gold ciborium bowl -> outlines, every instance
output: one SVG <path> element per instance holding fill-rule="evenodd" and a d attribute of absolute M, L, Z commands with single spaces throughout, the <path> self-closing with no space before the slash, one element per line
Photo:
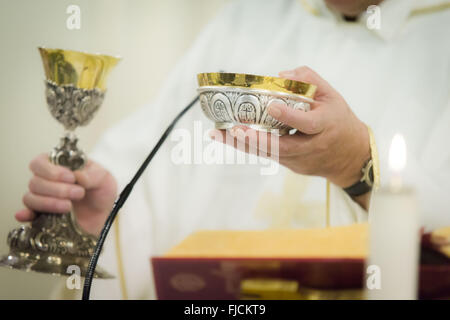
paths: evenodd
<path fill-rule="evenodd" d="M 307 83 L 275 77 L 263 76 L 249 74 L 229 73 L 220 72 L 218 73 L 201 73 L 197 75 L 201 106 L 204 113 L 210 120 L 214 121 L 216 129 L 227 129 L 239 124 L 243 124 L 255 129 L 276 133 L 280 135 L 287 134 L 292 128 L 274 119 L 268 114 L 267 109 L 272 103 L 278 103 L 294 109 L 309 111 L 317 86 Z"/>

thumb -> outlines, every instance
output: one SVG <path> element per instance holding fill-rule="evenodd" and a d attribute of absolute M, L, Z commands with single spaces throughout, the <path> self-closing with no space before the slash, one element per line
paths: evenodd
<path fill-rule="evenodd" d="M 316 100 L 320 100 L 325 97 L 333 96 L 336 91 L 334 89 L 329 83 L 313 70 L 306 66 L 302 66 L 293 70 L 283 71 L 279 73 L 279 76 L 286 79 L 304 82 L 316 85 L 317 89 L 315 97 Z"/>

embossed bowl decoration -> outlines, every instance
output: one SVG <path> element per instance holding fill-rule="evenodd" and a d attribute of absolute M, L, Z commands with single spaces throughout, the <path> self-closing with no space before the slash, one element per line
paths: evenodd
<path fill-rule="evenodd" d="M 210 120 L 214 121 L 216 129 L 227 129 L 239 124 L 246 125 L 254 129 L 277 133 L 281 135 L 287 134 L 292 128 L 271 117 L 266 110 L 273 103 L 283 104 L 291 108 L 309 111 L 317 87 L 312 84 L 275 77 L 261 76 L 248 74 L 230 73 L 218 73 L 201 73 L 197 75 L 201 106 L 204 113 Z"/>

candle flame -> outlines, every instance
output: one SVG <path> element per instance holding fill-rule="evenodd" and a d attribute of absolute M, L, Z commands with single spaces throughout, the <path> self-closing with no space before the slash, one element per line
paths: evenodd
<path fill-rule="evenodd" d="M 399 173 L 405 168 L 406 164 L 406 145 L 404 137 L 400 134 L 396 133 L 394 136 L 390 146 L 389 155 L 389 168 L 393 171 Z"/>

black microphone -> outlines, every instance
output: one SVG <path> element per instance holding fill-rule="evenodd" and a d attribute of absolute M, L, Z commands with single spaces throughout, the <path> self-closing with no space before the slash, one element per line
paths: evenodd
<path fill-rule="evenodd" d="M 136 173 L 131 180 L 121 192 L 118 198 L 115 202 L 111 211 L 103 227 L 99 237 L 93 254 L 90 260 L 85 278 L 82 297 L 82 300 L 89 300 L 91 287 L 94 274 L 99 257 L 108 233 L 117 214 L 120 209 L 126 201 L 136 183 L 149 164 L 176 124 L 189 109 L 199 100 L 199 96 L 197 96 L 178 114 L 166 130 L 150 153 L 141 165 Z"/>

